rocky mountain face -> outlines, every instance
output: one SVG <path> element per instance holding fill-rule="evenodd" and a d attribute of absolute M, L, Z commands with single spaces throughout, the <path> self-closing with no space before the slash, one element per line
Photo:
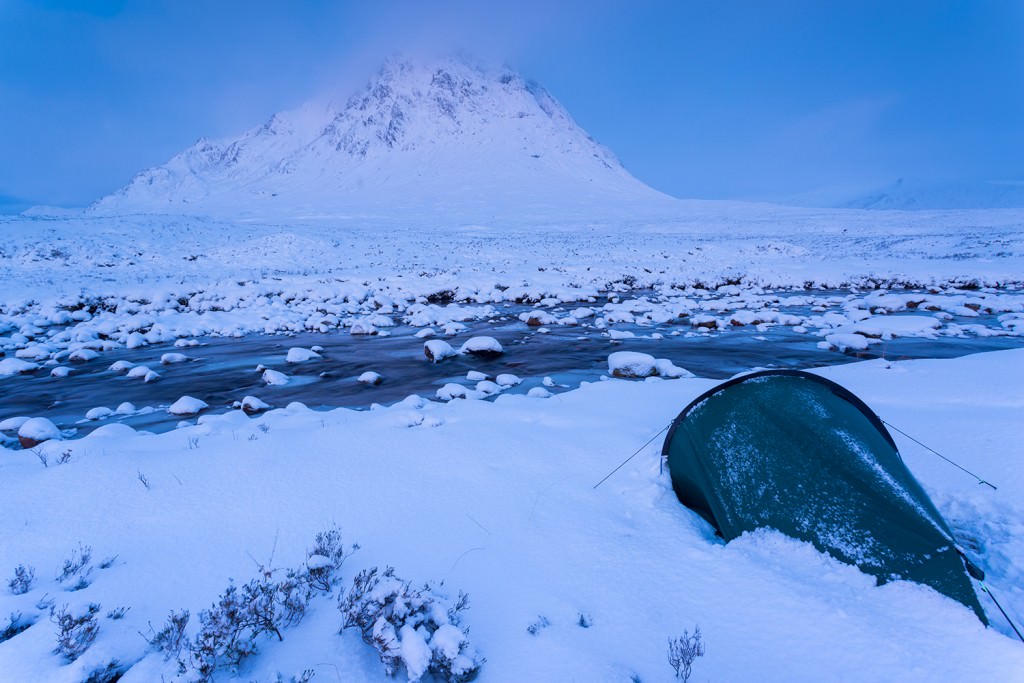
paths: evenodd
<path fill-rule="evenodd" d="M 512 212 L 527 214 L 556 210 L 594 209 L 598 205 L 671 202 L 630 175 L 611 152 L 594 141 L 547 91 L 508 68 L 487 69 L 453 57 L 425 63 L 395 57 L 386 63 L 376 77 L 342 106 L 310 102 L 293 111 L 275 114 L 264 124 L 230 140 L 201 139 L 163 165 L 139 173 L 126 187 L 96 202 L 91 211 L 103 213 L 188 213 L 238 217 L 255 216 L 399 215 L 433 213 L 464 214 L 469 218 Z"/>

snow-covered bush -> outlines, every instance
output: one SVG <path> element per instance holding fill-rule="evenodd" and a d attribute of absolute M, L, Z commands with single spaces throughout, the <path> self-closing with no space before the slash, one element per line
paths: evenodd
<path fill-rule="evenodd" d="M 73 662 L 85 652 L 94 642 L 99 630 L 99 624 L 97 616 L 100 610 L 100 604 L 90 603 L 84 613 L 76 614 L 70 611 L 66 605 L 59 610 L 51 611 L 51 618 L 57 626 L 56 645 L 54 653 L 62 656 L 69 662 Z"/>
<path fill-rule="evenodd" d="M 313 588 L 325 592 L 331 592 L 334 580 L 338 575 L 345 560 L 360 548 L 357 544 L 345 547 L 340 529 L 334 527 L 330 529 L 316 533 L 314 547 L 307 552 L 307 568 L 309 583 Z"/>
<path fill-rule="evenodd" d="M 29 628 L 34 622 L 34 618 L 27 618 L 20 612 L 11 612 L 5 620 L 0 620 L 0 643 L 3 643 Z"/>
<path fill-rule="evenodd" d="M 149 627 L 151 635 L 141 634 L 153 650 L 163 653 L 165 661 L 175 656 L 180 661 L 181 650 L 189 648 L 189 640 L 186 629 L 190 616 L 188 609 L 177 612 L 172 611 L 164 625 L 159 631 L 154 630 L 151 623 Z"/>
<path fill-rule="evenodd" d="M 433 674 L 442 680 L 455 682 L 468 681 L 475 677 L 484 661 L 468 643 L 468 629 L 460 626 L 460 613 L 468 608 L 468 597 L 462 592 L 453 604 L 428 583 L 418 589 L 396 577 L 391 566 L 381 572 L 376 566 L 357 575 L 350 590 L 341 596 L 338 606 L 343 616 L 343 628 L 358 627 L 364 641 L 375 648 L 387 674 L 392 676 L 404 665 L 410 682 L 417 682 L 427 673 Z"/>
<path fill-rule="evenodd" d="M 231 584 L 210 608 L 199 613 L 201 627 L 189 649 L 192 667 L 199 675 L 199 681 L 209 681 L 216 670 L 224 666 L 237 666 L 244 658 L 257 652 L 257 648 L 254 641 L 256 635 L 251 627 L 246 605 L 239 594 L 237 586 Z"/>
<path fill-rule="evenodd" d="M 71 552 L 71 556 L 63 562 L 61 571 L 57 578 L 58 582 L 64 583 L 74 579 L 76 581 L 67 589 L 72 591 L 80 590 L 88 586 L 91 582 L 90 576 L 93 569 L 90 565 L 92 556 L 92 547 L 79 545 L 78 549 Z"/>
<path fill-rule="evenodd" d="M 31 588 L 35 578 L 35 572 L 33 567 L 19 564 L 14 571 L 14 577 L 7 582 L 11 593 L 19 595 L 27 593 Z"/>
<path fill-rule="evenodd" d="M 692 672 L 692 665 L 696 658 L 705 655 L 705 648 L 701 638 L 701 632 L 698 625 L 692 635 L 685 629 L 681 637 L 670 638 L 668 642 L 668 660 L 675 672 L 676 677 L 687 682 Z"/>
<path fill-rule="evenodd" d="M 272 634 L 282 641 L 281 629 L 299 624 L 305 613 L 312 591 L 303 573 L 288 569 L 284 580 L 274 581 L 275 570 L 260 568 L 260 576 L 239 588 L 232 583 L 209 609 L 199 613 L 201 627 L 190 648 L 192 664 L 202 681 L 207 681 L 217 669 L 226 666 L 237 666 L 245 657 L 258 653 L 257 640 L 263 634 Z"/>

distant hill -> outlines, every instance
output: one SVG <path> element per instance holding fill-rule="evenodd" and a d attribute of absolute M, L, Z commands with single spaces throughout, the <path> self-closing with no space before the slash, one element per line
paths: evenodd
<path fill-rule="evenodd" d="M 981 181 L 933 184 L 913 183 L 901 179 L 891 185 L 853 197 L 836 205 L 845 208 L 915 210 L 1010 208 L 1024 208 L 1024 181 Z"/>

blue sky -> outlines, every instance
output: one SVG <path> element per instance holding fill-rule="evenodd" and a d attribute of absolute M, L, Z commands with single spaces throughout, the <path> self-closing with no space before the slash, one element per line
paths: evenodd
<path fill-rule="evenodd" d="M 232 135 L 260 123 L 272 113 L 331 91 L 344 98 L 369 78 L 388 52 L 469 49 L 488 59 L 505 59 L 550 90 L 594 137 L 612 149 L 637 177 L 664 192 L 683 197 L 784 199 L 825 190 L 856 191 L 905 178 L 919 181 L 1024 180 L 1024 2 L 725 1 L 539 2 L 194 2 L 190 0 L 0 0 L 0 207 L 30 204 L 82 205 L 125 184 L 136 171 L 163 162 L 199 137 Z"/>

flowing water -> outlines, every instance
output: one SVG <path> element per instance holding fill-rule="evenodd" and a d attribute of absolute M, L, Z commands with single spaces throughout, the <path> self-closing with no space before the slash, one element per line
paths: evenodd
<path fill-rule="evenodd" d="M 819 335 L 795 332 L 793 326 L 738 327 L 698 332 L 686 321 L 677 319 L 658 325 L 614 324 L 616 330 L 633 332 L 637 337 L 614 341 L 596 326 L 551 326 L 542 330 L 519 321 L 517 315 L 532 306 L 509 304 L 494 318 L 465 324 L 467 329 L 448 341 L 456 348 L 472 335 L 496 337 L 505 352 L 494 359 L 462 355 L 431 364 L 423 355 L 423 340 L 415 336 L 419 328 L 404 326 L 390 328 L 388 336 L 351 335 L 344 331 L 283 336 L 251 335 L 239 338 L 200 338 L 198 347 L 176 348 L 170 343 L 104 352 L 92 361 L 73 365 L 70 377 L 51 378 L 46 367 L 31 375 L 0 378 L 0 420 L 18 415 L 47 417 L 64 429 L 76 428 L 79 435 L 114 420 L 142 429 L 162 431 L 174 428 L 181 418 L 167 414 L 165 407 L 185 394 L 209 403 L 211 412 L 222 412 L 249 394 L 277 408 L 298 400 L 312 408 L 369 408 L 373 403 L 388 404 L 415 393 L 430 399 L 443 384 L 453 381 L 473 388 L 465 373 L 474 369 L 491 377 L 504 373 L 516 374 L 523 382 L 505 393 L 524 393 L 549 377 L 558 392 L 608 374 L 607 355 L 616 351 L 637 351 L 668 359 L 701 377 L 724 378 L 752 368 L 810 368 L 884 356 L 890 359 L 955 357 L 977 352 L 1023 347 L 1024 336 L 939 336 L 934 338 L 898 337 L 856 355 L 818 348 Z M 118 359 L 149 366 L 162 376 L 150 384 L 108 369 Z M 99 421 L 84 421 L 85 412 L 99 406 L 113 408 L 128 401 L 143 411 L 128 415 L 115 415 Z M 284 362 L 288 348 L 322 346 L 322 359 L 295 364 Z M 268 386 L 262 380 L 259 365 L 285 372 L 291 379 L 285 386 Z M 780 305 L 777 310 L 804 316 L 811 314 L 803 296 L 792 306 Z M 361 385 L 356 377 L 370 369 L 384 376 L 378 386 Z M 162 353 L 183 352 L 190 361 L 161 366 Z M 982 316 L 963 321 L 999 329 L 995 316 Z"/>

